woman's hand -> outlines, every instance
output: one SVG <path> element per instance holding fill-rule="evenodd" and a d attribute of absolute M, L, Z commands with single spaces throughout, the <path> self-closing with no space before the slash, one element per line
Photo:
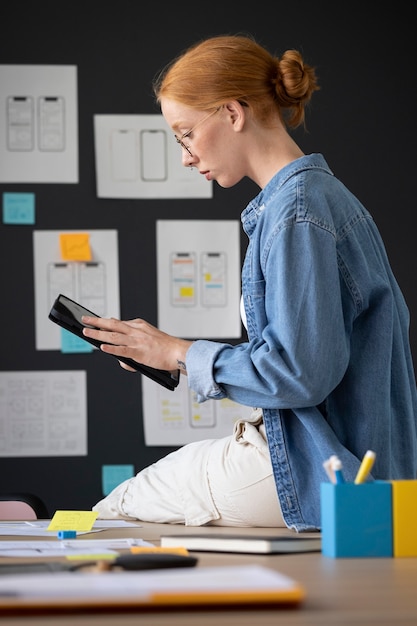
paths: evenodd
<path fill-rule="evenodd" d="M 142 319 L 123 321 L 113 318 L 107 318 L 83 316 L 82 323 L 96 328 L 85 327 L 82 332 L 85 336 L 102 342 L 100 348 L 104 352 L 119 357 L 127 357 L 139 363 L 155 368 L 173 371 L 179 368 L 185 373 L 186 353 L 192 342 L 171 336 L 158 329 Z M 124 368 L 134 372 L 128 365 L 121 363 Z"/>

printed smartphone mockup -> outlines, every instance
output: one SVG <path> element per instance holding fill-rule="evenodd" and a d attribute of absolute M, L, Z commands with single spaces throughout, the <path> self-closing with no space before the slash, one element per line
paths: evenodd
<path fill-rule="evenodd" d="M 65 121 L 64 98 L 57 96 L 43 96 L 38 98 L 38 113 L 39 125 L 38 136 L 39 150 L 44 151 L 63 151 L 65 148 Z"/>
<path fill-rule="evenodd" d="M 227 295 L 226 280 L 227 276 L 226 271 L 226 255 L 222 252 L 204 252 L 201 256 L 201 283 L 202 305 L 206 307 L 217 307 L 226 305 Z"/>
<path fill-rule="evenodd" d="M 191 252 L 173 252 L 170 257 L 171 293 L 171 303 L 173 306 L 184 307 L 195 306 L 197 297 L 196 278 L 196 264 L 195 253 Z"/>
<path fill-rule="evenodd" d="M 132 129 L 114 129 L 111 133 L 110 141 L 111 167 L 111 174 L 113 179 L 117 181 L 132 181 L 136 180 L 138 175 L 137 154 L 137 132 Z"/>
<path fill-rule="evenodd" d="M 96 340 L 85 337 L 82 331 L 85 326 L 82 321 L 82 316 L 87 315 L 97 317 L 97 314 L 92 312 L 73 300 L 62 294 L 59 294 L 52 307 L 48 316 L 50 320 L 88 342 L 98 348 L 103 343 Z M 114 358 L 125 363 L 154 381 L 173 391 L 179 385 L 179 370 L 172 372 L 152 368 L 138 363 L 132 359 L 116 356 Z"/>
<path fill-rule="evenodd" d="M 103 262 L 88 261 L 90 262 L 77 262 L 78 274 L 79 296 L 80 303 L 87 308 L 95 310 L 100 317 L 106 316 L 106 279 L 105 266 Z"/>
<path fill-rule="evenodd" d="M 141 158 L 141 177 L 143 181 L 165 181 L 167 178 L 167 142 L 166 131 L 156 129 L 154 130 L 143 130 L 140 132 Z"/>
<path fill-rule="evenodd" d="M 49 309 L 52 305 L 52 304 L 59 294 L 63 292 L 73 297 L 75 293 L 76 285 L 75 262 L 49 262 L 47 268 L 47 282 L 48 304 Z"/>
<path fill-rule="evenodd" d="M 34 149 L 34 105 L 32 96 L 9 96 L 7 99 L 7 149 L 10 151 L 30 151 Z"/>

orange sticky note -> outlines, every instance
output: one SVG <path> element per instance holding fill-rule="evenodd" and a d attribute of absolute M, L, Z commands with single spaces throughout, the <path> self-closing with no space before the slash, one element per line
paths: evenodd
<path fill-rule="evenodd" d="M 90 243 L 90 237 L 89 233 L 62 233 L 59 235 L 61 256 L 62 260 L 71 261 L 90 261 L 92 258 Z"/>
<path fill-rule="evenodd" d="M 61 510 L 55 511 L 55 513 L 47 529 L 49 531 L 69 530 L 82 531 L 87 531 L 91 530 L 98 515 L 98 512 L 92 511 L 79 511 L 71 510 L 67 511 Z"/>

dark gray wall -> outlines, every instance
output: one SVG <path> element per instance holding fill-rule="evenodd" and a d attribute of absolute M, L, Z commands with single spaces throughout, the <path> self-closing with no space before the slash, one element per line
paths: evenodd
<path fill-rule="evenodd" d="M 0 64 L 66 64 L 78 66 L 80 184 L 1 184 L 0 192 L 29 191 L 36 193 L 36 226 L 0 226 L 0 261 L 1 325 L 0 370 L 87 369 L 88 385 L 88 456 L 71 458 L 0 458 L 0 490 L 36 491 L 45 500 L 51 513 L 58 509 L 89 509 L 101 496 L 101 464 L 133 463 L 137 471 L 172 450 L 144 446 L 140 390 L 135 375 L 124 372 L 117 364 L 101 355 L 65 355 L 35 351 L 32 231 L 36 229 L 118 229 L 119 245 L 121 314 L 125 318 L 140 316 L 156 323 L 155 222 L 159 219 L 239 219 L 240 213 L 257 190 L 247 180 L 227 191 L 215 185 L 213 200 L 117 200 L 96 198 L 93 132 L 93 114 L 159 114 L 152 97 L 151 80 L 158 70 L 192 42 L 205 36 L 240 31 L 250 32 L 277 54 L 292 46 L 301 50 L 308 61 L 317 67 L 322 90 L 315 94 L 307 119 L 308 133 L 295 133 L 303 150 L 323 152 L 335 174 L 357 194 L 373 215 L 383 235 L 391 262 L 410 306 L 413 353 L 417 354 L 417 304 L 414 276 L 416 260 L 414 227 L 416 66 L 414 21 L 408 3 L 398 2 L 386 9 L 379 3 L 356 1 L 341 5 L 333 1 L 274 3 L 259 0 L 244 9 L 241 3 L 149 3 L 120 0 L 106 9 L 103 2 L 63 3 L 22 1 L 1 4 Z M 148 294 L 142 301 L 140 289 Z M 242 255 L 246 243 L 242 234 Z"/>

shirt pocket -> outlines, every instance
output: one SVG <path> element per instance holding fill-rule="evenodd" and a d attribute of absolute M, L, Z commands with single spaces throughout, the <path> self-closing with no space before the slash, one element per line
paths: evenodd
<path fill-rule="evenodd" d="M 266 284 L 264 279 L 260 280 L 254 281 L 247 281 L 244 286 L 243 297 L 247 321 L 247 326 L 248 334 L 250 339 L 260 336 L 263 329 L 266 325 L 267 321 L 265 307 L 265 288 Z"/>

